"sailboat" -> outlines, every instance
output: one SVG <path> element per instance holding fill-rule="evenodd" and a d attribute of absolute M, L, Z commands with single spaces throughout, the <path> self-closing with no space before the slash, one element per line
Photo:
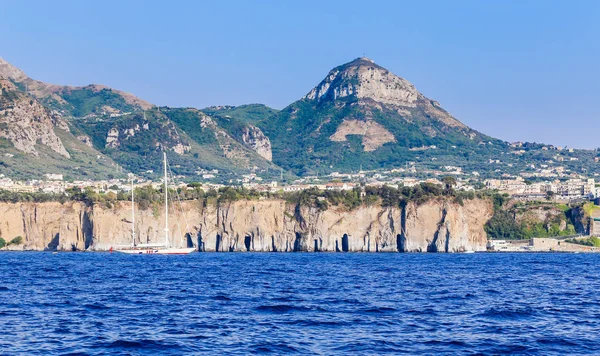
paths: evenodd
<path fill-rule="evenodd" d="M 132 242 L 130 247 L 126 248 L 119 248 L 111 251 L 128 254 L 156 254 L 175 255 L 188 254 L 194 252 L 196 248 L 189 248 L 175 247 L 171 245 L 171 240 L 169 239 L 168 216 L 169 209 L 168 198 L 168 186 L 167 163 L 166 152 L 163 152 L 164 174 L 165 209 L 165 227 L 164 231 L 165 235 L 165 239 L 163 244 L 159 243 L 149 244 L 136 244 L 135 237 L 135 210 L 134 199 L 133 178 L 132 182 Z"/>

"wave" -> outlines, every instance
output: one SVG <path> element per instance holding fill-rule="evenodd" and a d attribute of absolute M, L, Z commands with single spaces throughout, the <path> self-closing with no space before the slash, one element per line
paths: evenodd
<path fill-rule="evenodd" d="M 84 304 L 83 307 L 87 309 L 94 310 L 103 310 L 110 309 L 109 307 L 103 304 L 99 303 L 93 303 L 89 304 Z"/>
<path fill-rule="evenodd" d="M 176 349 L 181 348 L 177 345 L 148 339 L 138 340 L 124 340 L 120 339 L 110 343 L 104 343 L 99 345 L 95 345 L 96 348 L 119 349 L 135 349 L 156 350 L 158 351 L 163 350 Z"/>
<path fill-rule="evenodd" d="M 282 304 L 276 305 L 260 305 L 254 309 L 260 312 L 273 313 L 281 313 L 302 312 L 309 312 L 314 311 L 320 308 L 315 309 L 307 307 Z"/>
<path fill-rule="evenodd" d="M 498 308 L 492 308 L 488 309 L 482 313 L 478 314 L 478 316 L 495 319 L 517 319 L 528 318 L 538 314 L 538 310 L 528 307 L 523 308 L 505 307 Z"/>
<path fill-rule="evenodd" d="M 221 301 L 231 301 L 232 299 L 224 295 L 217 295 L 213 297 L 214 300 Z"/>
<path fill-rule="evenodd" d="M 375 308 L 371 308 L 360 310 L 360 312 L 365 313 L 374 313 L 381 314 L 395 312 L 397 311 L 397 309 L 388 307 L 377 307 Z"/>

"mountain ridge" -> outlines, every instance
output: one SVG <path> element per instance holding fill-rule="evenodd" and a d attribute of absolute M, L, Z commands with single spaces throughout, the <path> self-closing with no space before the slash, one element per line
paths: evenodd
<path fill-rule="evenodd" d="M 93 105 L 89 111 L 99 110 L 112 114 L 122 113 L 126 110 L 146 110 L 152 108 L 154 105 L 129 93 L 114 89 L 101 84 L 91 84 L 83 86 L 72 86 L 52 84 L 47 83 L 30 78 L 25 72 L 11 64 L 0 56 L 0 76 L 10 80 L 22 90 L 35 97 L 50 107 L 57 110 L 64 116 L 86 116 L 84 115 L 74 115 L 82 112 L 73 112 L 75 104 L 73 101 L 84 100 L 93 101 L 89 97 L 93 97 L 106 92 L 110 92 L 115 97 L 120 97 L 124 103 L 120 106 L 112 107 L 109 105 Z M 80 93 L 79 98 L 74 97 L 74 93 Z M 89 114 L 86 109 L 84 113 Z M 87 95 L 80 95 L 84 93 Z"/>
<path fill-rule="evenodd" d="M 76 141 L 97 152 L 97 156 L 108 161 L 114 160 L 128 170 L 136 173 L 160 171 L 160 151 L 167 151 L 176 171 L 191 176 L 204 170 L 219 169 L 231 172 L 242 170 L 250 170 L 256 167 L 274 167 L 270 162 L 270 144 L 259 129 L 247 123 L 237 125 L 246 133 L 239 137 L 233 136 L 210 117 L 197 109 L 159 108 L 133 95 L 103 85 L 93 84 L 78 87 L 49 84 L 32 79 L 21 70 L 0 58 L 0 76 L 11 88 L 12 96 L 28 97 L 36 105 L 43 107 L 48 116 L 61 124 L 61 128 L 68 132 L 64 135 L 68 141 Z M 38 136 L 46 143 L 53 143 L 49 147 L 64 157 L 45 166 L 41 160 L 35 165 L 43 168 L 39 173 L 56 172 L 70 164 L 70 154 L 62 145 L 61 139 L 54 134 L 55 127 L 48 126 L 49 119 L 38 116 L 28 119 L 24 116 L 19 120 L 11 120 L 14 127 L 26 127 L 27 134 L 19 135 L 32 138 L 26 141 L 13 139 L 10 144 L 20 149 L 17 154 L 23 162 L 31 155 L 30 162 L 36 161 Z M 267 107 L 253 107 L 249 110 L 268 111 Z M 39 125 L 45 125 L 46 130 L 35 130 Z M 15 136 L 10 129 L 5 134 Z M 184 131 L 181 125 L 187 125 Z M 197 134 L 188 135 L 189 131 Z"/>
<path fill-rule="evenodd" d="M 556 155 L 543 145 L 533 144 L 517 147 L 468 127 L 443 108 L 438 102 L 425 96 L 412 83 L 365 57 L 361 57 L 332 68 L 319 83 L 298 100 L 278 111 L 261 104 L 233 106 L 213 106 L 202 109 L 158 107 L 130 94 L 97 84 L 80 87 L 62 86 L 35 81 L 19 69 L 0 58 L 0 75 L 13 92 L 43 106 L 53 122 L 53 129 L 68 141 L 76 137 L 78 142 L 105 159 L 136 173 L 142 170 L 152 172 L 161 150 L 167 151 L 177 173 L 192 177 L 196 172 L 220 168 L 234 174 L 281 168 L 299 176 L 323 173 L 403 167 L 409 164 L 424 168 L 457 167 L 467 172 L 493 176 L 499 173 L 516 174 L 528 170 L 535 165 L 547 165 L 559 160 L 567 171 L 586 172 L 600 172 L 598 162 L 600 158 L 594 151 L 580 150 Z M 15 149 L 5 136 L 0 153 Z M 51 168 L 58 171 L 70 157 L 63 156 Z M 28 143 L 34 150 L 39 144 L 36 140 Z M 26 101 L 20 98 L 19 105 L 25 109 Z M 49 121 L 38 115 L 37 119 Z"/>

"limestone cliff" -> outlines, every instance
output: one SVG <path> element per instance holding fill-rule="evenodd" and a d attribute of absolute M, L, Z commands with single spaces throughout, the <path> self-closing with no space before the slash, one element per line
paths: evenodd
<path fill-rule="evenodd" d="M 441 198 L 419 205 L 411 203 L 404 208 L 389 208 L 377 206 L 363 206 L 350 211 L 335 206 L 322 212 L 314 208 L 291 205 L 281 200 L 238 201 L 219 206 L 205 205 L 200 201 L 189 201 L 182 204 L 186 219 L 170 216 L 170 228 L 175 244 L 199 247 L 199 251 L 260 251 L 283 252 L 299 251 L 412 252 L 437 252 L 484 251 L 487 238 L 483 226 L 493 213 L 491 203 L 483 200 L 470 200 L 461 205 Z M 0 203 L 0 236 L 8 241 L 17 236 L 24 236 L 24 245 L 9 247 L 14 249 L 49 250 L 106 250 L 119 245 L 130 245 L 131 239 L 130 204 L 123 201 L 111 209 L 98 205 L 88 207 L 81 203 L 69 202 L 64 204 L 56 203 Z M 136 216 L 136 241 L 144 243 L 163 242 L 164 225 L 161 207 L 146 210 L 138 210 Z"/>

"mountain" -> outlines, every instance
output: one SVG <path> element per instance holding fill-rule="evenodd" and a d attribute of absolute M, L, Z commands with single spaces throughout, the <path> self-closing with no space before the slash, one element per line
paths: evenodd
<path fill-rule="evenodd" d="M 232 106 L 219 106 L 206 108 L 202 110 L 205 113 L 209 114 L 219 126 L 226 130 L 231 136 L 248 148 L 256 152 L 262 157 L 268 161 L 272 161 L 272 149 L 270 139 L 255 125 L 279 112 L 277 110 L 261 104 L 248 104 L 250 105 Z"/>
<path fill-rule="evenodd" d="M 79 177 L 90 174 L 103 166 L 94 164 L 100 158 L 114 166 L 119 165 L 131 172 L 153 176 L 161 172 L 161 151 L 166 150 L 174 172 L 181 175 L 194 176 L 207 170 L 217 169 L 229 173 L 247 172 L 256 168 L 261 169 L 278 168 L 271 163 L 271 147 L 268 138 L 256 127 L 248 123 L 276 111 L 260 104 L 211 110 L 209 112 L 228 112 L 214 119 L 200 110 L 188 108 L 159 108 L 130 94 L 104 86 L 95 84 L 81 87 L 63 86 L 45 83 L 30 78 L 22 71 L 0 57 L 0 75 L 6 94 L 2 96 L 7 104 L 9 97 L 20 110 L 10 110 L 0 130 L 0 152 L 16 149 L 37 167 L 44 169 L 20 170 L 24 177 L 36 177 L 45 172 L 60 172 L 74 164 L 71 151 L 62 144 L 65 140 L 79 147 L 72 148 L 78 151 L 90 151 L 98 159 L 86 160 L 89 165 L 73 172 L 74 176 Z M 44 152 L 52 152 L 53 159 L 38 159 L 40 142 L 44 147 Z M 62 139 L 57 135 L 54 131 L 61 131 Z M 114 172 L 115 168 L 103 171 Z M 24 104 L 31 101 L 31 107 Z M 219 122 L 223 123 L 226 127 L 219 126 Z"/>
<path fill-rule="evenodd" d="M 462 169 L 464 173 L 477 172 L 483 177 L 536 172 L 540 170 L 568 173 L 600 174 L 600 154 L 591 150 L 563 150 L 553 146 L 534 143 L 511 144 L 476 131 L 459 121 L 437 103 L 418 91 L 414 85 L 367 58 L 359 58 L 330 70 L 324 79 L 303 97 L 280 111 L 261 104 L 234 106 L 214 106 L 203 109 L 159 107 L 125 92 L 95 84 L 79 87 L 53 85 L 32 79 L 19 69 L 0 58 L 0 173 L 22 178 L 37 178 L 46 173 L 63 173 L 72 178 L 102 178 L 131 172 L 155 178 L 160 172 L 161 152 L 166 151 L 174 173 L 192 179 L 209 170 L 220 170 L 218 181 L 227 182 L 239 174 L 259 170 L 267 180 L 280 173 L 281 167 L 298 176 L 366 169 L 410 167 L 421 169 Z"/>
<path fill-rule="evenodd" d="M 454 163 L 468 159 L 485 159 L 489 154 L 498 153 L 504 143 L 471 129 L 459 121 L 441 107 L 439 103 L 424 96 L 408 81 L 399 77 L 367 58 L 359 58 L 353 61 L 332 69 L 322 81 L 301 99 L 259 124 L 272 143 L 274 163 L 300 174 L 311 173 L 317 169 L 342 171 L 374 168 L 403 166 L 406 162 L 433 158 Z"/>
<path fill-rule="evenodd" d="M 66 176 L 71 178 L 89 175 L 94 177 L 105 178 L 110 174 L 116 171 L 117 165 L 109 158 L 104 156 L 75 137 L 66 122 L 58 112 L 49 110 L 35 98 L 19 90 L 13 82 L 0 76 L 0 172 L 13 178 L 24 178 L 38 177 L 47 173 L 62 173 Z"/>

